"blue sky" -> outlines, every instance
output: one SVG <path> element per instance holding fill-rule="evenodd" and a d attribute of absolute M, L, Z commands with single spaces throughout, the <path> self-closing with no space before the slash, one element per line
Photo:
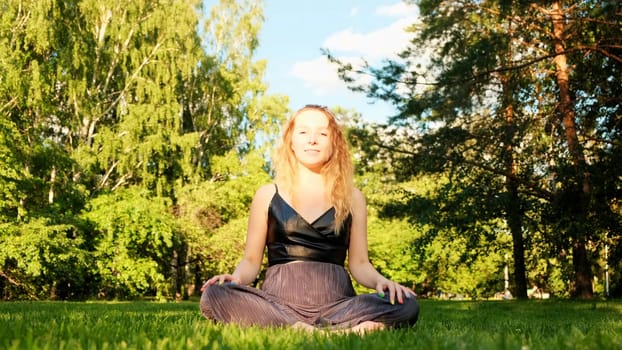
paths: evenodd
<path fill-rule="evenodd" d="M 395 112 L 394 107 L 380 101 L 373 103 L 362 93 L 353 93 L 347 89 L 345 83 L 340 81 L 336 73 L 336 67 L 327 62 L 319 49 L 326 48 L 339 58 L 356 63 L 363 57 L 373 65 L 378 66 L 382 59 L 391 58 L 406 46 L 410 36 L 404 32 L 404 28 L 415 21 L 417 13 L 414 7 L 408 6 L 399 0 L 264 0 L 265 21 L 260 34 L 260 46 L 254 58 L 268 60 L 267 70 L 264 80 L 269 86 L 269 93 L 284 94 L 290 96 L 290 108 L 294 110 L 308 103 L 325 105 L 331 107 L 338 106 L 359 111 L 364 119 L 373 122 L 384 122 L 387 116 Z"/>
<path fill-rule="evenodd" d="M 321 48 L 329 49 L 331 53 L 343 61 L 357 65 L 363 58 L 373 66 L 379 67 L 383 59 L 394 58 L 396 54 L 406 47 L 411 36 L 403 30 L 417 19 L 416 7 L 407 5 L 400 0 L 263 0 L 264 15 L 265 19 L 259 37 L 259 48 L 255 55 L 254 59 L 266 59 L 268 63 L 264 80 L 269 86 L 268 93 L 288 95 L 290 99 L 290 109 L 295 110 L 307 104 L 318 104 L 330 107 L 338 106 L 359 112 L 366 121 L 384 123 L 387 117 L 394 114 L 395 110 L 390 104 L 368 99 L 364 93 L 355 93 L 350 91 L 337 75 L 336 66 L 329 63 L 321 52 Z M 204 0 L 209 9 L 210 4 L 216 4 L 219 0 Z"/>

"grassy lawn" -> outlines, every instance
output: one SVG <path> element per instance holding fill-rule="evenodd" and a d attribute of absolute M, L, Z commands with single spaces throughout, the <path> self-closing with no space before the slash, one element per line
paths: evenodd
<path fill-rule="evenodd" d="M 352 335 L 307 334 L 289 329 L 263 329 L 216 325 L 202 318 L 198 309 L 198 302 L 167 303 L 137 302 L 0 302 L 0 349 L 243 349 L 508 349 L 622 349 L 622 301 L 441 301 L 421 300 L 421 315 L 417 325 L 409 329 L 379 331 L 363 337 Z"/>

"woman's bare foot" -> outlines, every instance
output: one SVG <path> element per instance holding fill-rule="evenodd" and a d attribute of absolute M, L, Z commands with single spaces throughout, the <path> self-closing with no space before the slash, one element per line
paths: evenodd
<path fill-rule="evenodd" d="M 305 332 L 311 333 L 319 329 L 309 324 L 302 322 L 299 321 L 299 322 L 294 323 L 292 326 L 293 329 L 302 330 L 307 331 Z"/>
<path fill-rule="evenodd" d="M 386 327 L 383 323 L 370 321 L 365 321 L 349 329 L 351 330 L 351 331 L 360 335 L 362 335 L 375 331 L 382 330 Z"/>
<path fill-rule="evenodd" d="M 329 334 L 347 334 L 354 333 L 359 335 L 363 335 L 371 333 L 371 332 L 385 329 L 385 325 L 383 323 L 370 321 L 365 321 L 355 326 L 348 328 L 337 329 L 329 330 L 315 327 L 312 325 L 300 321 L 291 325 L 292 329 L 301 330 L 305 331 L 309 333 L 319 332 Z"/>
<path fill-rule="evenodd" d="M 363 335 L 371 333 L 371 332 L 385 329 L 385 325 L 383 323 L 370 321 L 365 321 L 357 325 L 349 328 L 337 329 L 329 332 L 335 334 L 347 334 L 354 333 L 359 335 Z"/>

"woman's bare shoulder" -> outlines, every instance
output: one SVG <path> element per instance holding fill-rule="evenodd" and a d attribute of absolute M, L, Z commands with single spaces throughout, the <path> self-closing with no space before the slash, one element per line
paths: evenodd
<path fill-rule="evenodd" d="M 272 198 L 276 192 L 276 188 L 274 184 L 264 184 L 258 188 L 255 194 L 254 200 L 260 201 L 263 202 L 269 202 Z"/>
<path fill-rule="evenodd" d="M 363 203 L 366 199 L 365 194 L 359 189 L 355 187 L 354 186 L 352 193 L 352 197 L 354 201 L 363 201 Z"/>
<path fill-rule="evenodd" d="M 366 198 L 363 192 L 357 188 L 353 188 L 352 195 L 352 207 L 355 211 L 360 210 L 365 210 L 366 206 Z"/>

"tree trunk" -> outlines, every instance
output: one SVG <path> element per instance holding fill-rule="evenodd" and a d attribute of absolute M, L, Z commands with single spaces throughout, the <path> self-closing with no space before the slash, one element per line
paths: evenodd
<path fill-rule="evenodd" d="M 569 83 L 569 70 L 565 53 L 564 35 L 566 20 L 560 1 L 555 1 L 552 5 L 551 17 L 553 26 L 555 57 L 554 61 L 556 68 L 556 77 L 559 90 L 559 110 L 564 128 L 566 141 L 575 171 L 576 184 L 571 185 L 582 187 L 575 192 L 577 197 L 577 212 L 568 212 L 567 215 L 572 215 L 576 223 L 570 226 L 569 235 L 572 240 L 573 266 L 575 275 L 573 295 L 580 298 L 593 298 L 592 277 L 586 246 L 586 228 L 584 224 L 587 214 L 589 198 L 591 197 L 591 186 L 590 177 L 587 171 L 585 158 L 582 146 L 579 142 Z"/>
<path fill-rule="evenodd" d="M 514 297 L 521 299 L 528 299 L 527 288 L 525 257 L 525 251 L 522 224 L 522 216 L 523 214 L 521 202 L 518 191 L 518 182 L 516 178 L 514 151 L 515 138 L 517 133 L 517 129 L 515 120 L 514 99 L 514 90 L 511 73 L 502 73 L 499 78 L 502 84 L 503 94 L 502 98 L 504 118 L 506 123 L 505 128 L 504 143 L 506 148 L 504 156 L 505 170 L 506 174 L 505 181 L 505 189 L 507 193 L 505 204 L 506 220 L 512 236 L 513 248 L 512 248 L 514 264 Z M 513 42 L 511 39 L 504 58 L 505 64 L 512 61 L 513 57 Z M 514 27 L 511 19 L 508 23 L 508 30 L 513 38 Z"/>
<path fill-rule="evenodd" d="M 514 294 L 516 298 L 523 299 L 527 299 L 527 289 L 524 242 L 522 227 L 522 211 L 520 207 L 520 200 L 518 194 L 517 183 L 513 177 L 506 177 L 506 186 L 508 193 L 508 199 L 506 205 L 507 216 L 506 219 L 512 236 L 513 246 L 514 272 L 514 277 L 515 289 Z"/>
<path fill-rule="evenodd" d="M 51 169 L 50 180 L 50 185 L 48 193 L 48 201 L 49 205 L 54 203 L 55 193 L 56 172 L 56 167 L 53 165 Z"/>
<path fill-rule="evenodd" d="M 506 147 L 505 154 L 506 177 L 505 184 L 507 195 L 505 203 L 506 220 L 512 236 L 513 246 L 514 272 L 514 281 L 515 285 L 514 296 L 520 299 L 527 299 L 527 293 L 526 270 L 524 252 L 524 243 L 522 227 L 522 213 L 520 199 L 518 193 L 518 184 L 516 180 L 515 167 L 513 148 L 515 132 L 514 111 L 511 103 L 512 95 L 508 77 L 504 75 L 501 79 L 503 85 L 506 123 L 505 143 Z"/>

